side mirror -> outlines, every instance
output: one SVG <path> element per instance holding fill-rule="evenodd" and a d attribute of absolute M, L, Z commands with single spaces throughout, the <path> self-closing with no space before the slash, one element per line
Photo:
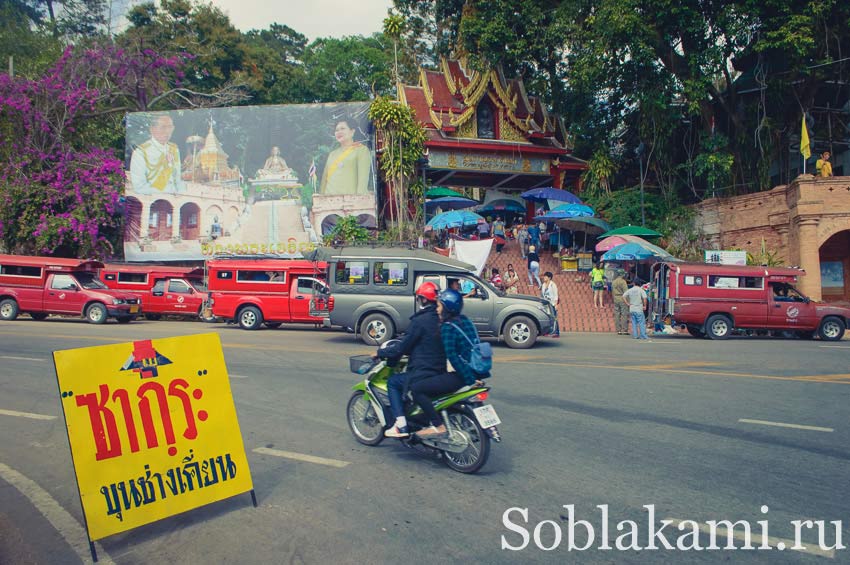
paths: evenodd
<path fill-rule="evenodd" d="M 811 302 L 811 299 L 808 297 L 804 297 L 804 301 L 807 305 L 808 304 Z"/>

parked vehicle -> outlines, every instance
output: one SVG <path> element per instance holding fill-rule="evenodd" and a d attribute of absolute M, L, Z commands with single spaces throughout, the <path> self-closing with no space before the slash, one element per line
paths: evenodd
<path fill-rule="evenodd" d="M 200 267 L 193 268 L 152 265 L 107 264 L 100 272 L 100 278 L 107 287 L 117 290 L 131 292 L 141 298 L 141 305 L 147 319 L 155 320 L 160 319 L 162 315 L 181 315 L 200 318 L 210 322 L 214 317 L 205 315 L 204 310 L 208 297 L 204 277 L 204 269 Z"/>
<path fill-rule="evenodd" d="M 240 258 L 236 259 L 215 259 L 207 262 L 209 298 L 213 314 L 217 317 L 237 322 L 242 329 L 253 330 L 264 324 L 270 328 L 278 328 L 282 323 L 291 322 L 325 324 L 329 313 L 334 308 L 334 301 L 324 280 L 327 264 L 310 261 L 262 258 L 258 259 Z"/>
<path fill-rule="evenodd" d="M 329 320 L 332 325 L 341 326 L 357 334 L 367 343 L 373 345 L 380 344 L 406 331 L 415 309 L 414 291 L 425 281 L 432 281 L 441 289 L 446 289 L 454 279 L 471 290 L 464 303 L 464 313 L 476 326 L 480 335 L 502 338 L 511 348 L 531 348 L 541 334 L 548 334 L 554 326 L 554 312 L 549 303 L 537 297 L 520 295 L 508 295 L 475 275 L 473 266 L 429 251 L 394 248 L 321 248 L 315 252 L 314 257 L 328 262 L 331 293 L 336 302 Z"/>
<path fill-rule="evenodd" d="M 490 387 L 465 386 L 456 391 L 433 400 L 434 407 L 442 413 L 449 435 L 441 438 L 420 438 L 413 434 L 408 438 L 398 440 L 405 446 L 425 452 L 439 454 L 451 469 L 464 473 L 474 473 L 481 469 L 488 460 L 491 439 L 499 443 L 501 439 L 497 427 L 501 422 L 492 405 L 485 404 L 489 396 Z M 378 361 L 369 356 L 361 355 L 350 358 L 350 371 L 365 376 L 364 380 L 356 384 L 347 405 L 346 416 L 351 431 L 357 441 L 367 446 L 376 446 L 384 440 L 384 432 L 394 420 L 391 414 L 386 382 L 394 372 L 403 370 L 406 365 L 406 357 L 394 368 L 388 366 L 386 361 Z M 430 425 L 420 407 L 408 402 L 405 407 L 408 424 L 414 431 Z"/>
<path fill-rule="evenodd" d="M 850 308 L 813 301 L 796 290 L 793 285 L 806 272 L 793 268 L 724 265 L 693 263 L 663 263 L 653 265 L 651 279 L 657 282 L 658 289 L 652 300 L 653 311 L 662 315 L 670 315 L 676 324 L 684 324 L 692 336 L 725 339 L 736 329 L 789 332 L 800 337 L 811 338 L 816 335 L 824 340 L 833 341 L 842 339 L 850 317 Z"/>
<path fill-rule="evenodd" d="M 0 255 L 0 320 L 15 320 L 20 313 L 28 313 L 33 319 L 42 320 L 51 314 L 78 315 L 86 318 L 90 323 L 101 324 L 106 322 L 108 318 L 114 318 L 120 323 L 128 323 L 141 313 L 140 299 L 133 294 L 109 289 L 98 277 L 98 271 L 104 267 L 100 261 L 29 256 Z"/>

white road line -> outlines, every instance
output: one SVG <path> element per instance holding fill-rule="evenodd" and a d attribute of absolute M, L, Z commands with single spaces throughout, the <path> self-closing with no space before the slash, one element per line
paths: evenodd
<path fill-rule="evenodd" d="M 785 423 L 760 420 L 746 419 L 739 419 L 738 422 L 743 423 L 761 425 L 778 427 L 798 429 L 823 432 L 834 432 L 834 428 L 821 427 L 804 425 Z"/>
<path fill-rule="evenodd" d="M 250 377 L 243 375 L 241 375 L 229 374 L 230 379 L 231 378 L 240 379 L 246 379 Z"/>
<path fill-rule="evenodd" d="M 21 412 L 10 410 L 0 409 L 0 415 L 4 415 L 40 420 L 51 420 L 56 419 L 56 416 L 46 415 L 33 413 Z"/>
<path fill-rule="evenodd" d="M 11 356 L 0 356 L 0 360 L 1 359 L 19 360 L 23 361 L 46 362 L 48 359 L 38 358 L 25 357 Z"/>
<path fill-rule="evenodd" d="M 63 537 L 68 544 L 76 553 L 83 563 L 92 563 L 88 542 L 87 534 L 81 524 L 76 520 L 46 491 L 33 481 L 15 470 L 0 462 L 0 477 L 21 492 Z M 100 545 L 96 544 L 97 555 L 99 564 L 114 565 L 112 558 Z"/>
<path fill-rule="evenodd" d="M 821 549 L 817 544 L 806 543 L 801 540 L 801 547 L 796 549 L 796 541 L 790 539 L 778 538 L 770 536 L 762 536 L 754 531 L 749 535 L 743 531 L 737 531 L 733 528 L 732 533 L 732 537 L 739 541 L 746 542 L 748 539 L 752 546 L 757 548 L 762 545 L 765 540 L 775 551 L 790 550 L 833 559 L 836 551 L 832 549 L 828 550 Z M 728 529 L 719 524 L 715 526 L 716 536 L 716 544 L 720 547 L 725 547 L 728 537 Z M 707 524 L 701 523 L 697 523 L 698 529 L 704 533 L 711 534 L 712 528 Z M 673 518 L 667 518 L 666 520 L 672 521 L 677 527 L 685 521 Z M 690 531 L 687 523 L 685 529 Z"/>
<path fill-rule="evenodd" d="M 304 454 L 267 448 L 262 447 L 251 450 L 256 453 L 291 459 L 299 461 L 314 463 L 339 468 L 343 468 L 349 465 L 349 462 L 325 458 Z"/>
<path fill-rule="evenodd" d="M 826 348 L 845 349 L 850 349 L 850 346 L 836 345 L 821 345 L 818 347 L 822 348 Z"/>

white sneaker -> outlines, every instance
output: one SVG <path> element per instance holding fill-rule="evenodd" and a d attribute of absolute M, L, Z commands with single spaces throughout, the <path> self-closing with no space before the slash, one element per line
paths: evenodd
<path fill-rule="evenodd" d="M 386 430 L 384 436 L 390 438 L 406 438 L 410 436 L 410 434 L 407 428 L 403 428 L 399 429 L 396 425 Z"/>

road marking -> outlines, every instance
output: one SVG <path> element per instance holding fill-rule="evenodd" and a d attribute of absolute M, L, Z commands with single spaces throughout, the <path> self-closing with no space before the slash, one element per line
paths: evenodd
<path fill-rule="evenodd" d="M 253 452 L 268 455 L 323 465 L 339 468 L 343 468 L 351 464 L 348 462 L 292 452 L 273 449 L 261 447 L 253 449 Z"/>
<path fill-rule="evenodd" d="M 804 545 L 801 539 L 801 547 L 796 547 L 796 541 L 791 539 L 779 538 L 771 536 L 763 536 L 757 533 L 753 532 L 748 535 L 745 531 L 736 531 L 733 527 L 732 532 L 732 538 L 746 543 L 748 540 L 754 548 L 759 548 L 765 541 L 772 548 L 779 551 L 790 550 L 833 559 L 835 555 L 835 549 L 825 550 L 815 544 Z M 725 547 L 728 537 L 728 528 L 718 523 L 714 529 L 716 533 L 715 543 L 720 547 Z M 673 518 L 664 519 L 675 524 L 677 528 L 684 522 L 686 530 L 690 531 L 689 523 L 692 522 Z M 707 524 L 697 522 L 698 530 L 710 535 L 713 529 Z"/>
<path fill-rule="evenodd" d="M 640 365 L 635 367 L 646 370 L 670 369 L 674 369 L 692 367 L 709 367 L 722 365 L 722 363 L 708 362 L 685 362 L 681 363 L 675 363 L 652 365 Z"/>
<path fill-rule="evenodd" d="M 56 416 L 47 415 L 9 410 L 0 409 L 0 415 L 4 415 L 40 420 L 51 420 L 56 419 Z"/>
<path fill-rule="evenodd" d="M 0 462 L 0 477 L 21 492 L 50 523 L 60 534 L 84 563 L 92 563 L 87 534 L 83 527 L 46 491 L 33 481 L 15 470 Z M 110 565 L 115 563 L 103 547 L 96 543 L 98 563 Z"/>
<path fill-rule="evenodd" d="M 778 427 L 798 429 L 813 431 L 828 432 L 834 432 L 833 428 L 820 427 L 814 426 L 776 422 L 760 420 L 748 419 L 739 419 L 738 422 L 743 423 L 761 425 Z"/>
<path fill-rule="evenodd" d="M 230 378 L 241 379 L 247 379 L 250 377 L 243 375 L 230 374 L 229 376 Z"/>
<path fill-rule="evenodd" d="M 660 373 L 681 374 L 692 374 L 704 376 L 732 377 L 789 381 L 808 382 L 819 382 L 850 385 L 850 380 L 829 380 L 838 376 L 843 379 L 843 375 L 788 376 L 777 376 L 718 371 L 702 371 L 682 369 L 652 369 Z M 640 366 L 629 365 L 625 366 L 581 363 L 548 362 L 527 360 L 522 363 L 533 365 L 601 369 L 609 369 L 617 371 L 629 371 L 648 372 Z M 506 361 L 497 357 L 497 362 L 502 361 L 508 363 L 519 363 L 519 361 Z"/>
<path fill-rule="evenodd" d="M 836 345 L 821 345 L 818 347 L 823 348 L 846 349 L 850 349 L 850 346 Z"/>
<path fill-rule="evenodd" d="M 0 356 L 0 359 L 18 360 L 25 361 L 44 362 L 48 360 L 41 358 L 22 357 L 12 356 Z"/>

